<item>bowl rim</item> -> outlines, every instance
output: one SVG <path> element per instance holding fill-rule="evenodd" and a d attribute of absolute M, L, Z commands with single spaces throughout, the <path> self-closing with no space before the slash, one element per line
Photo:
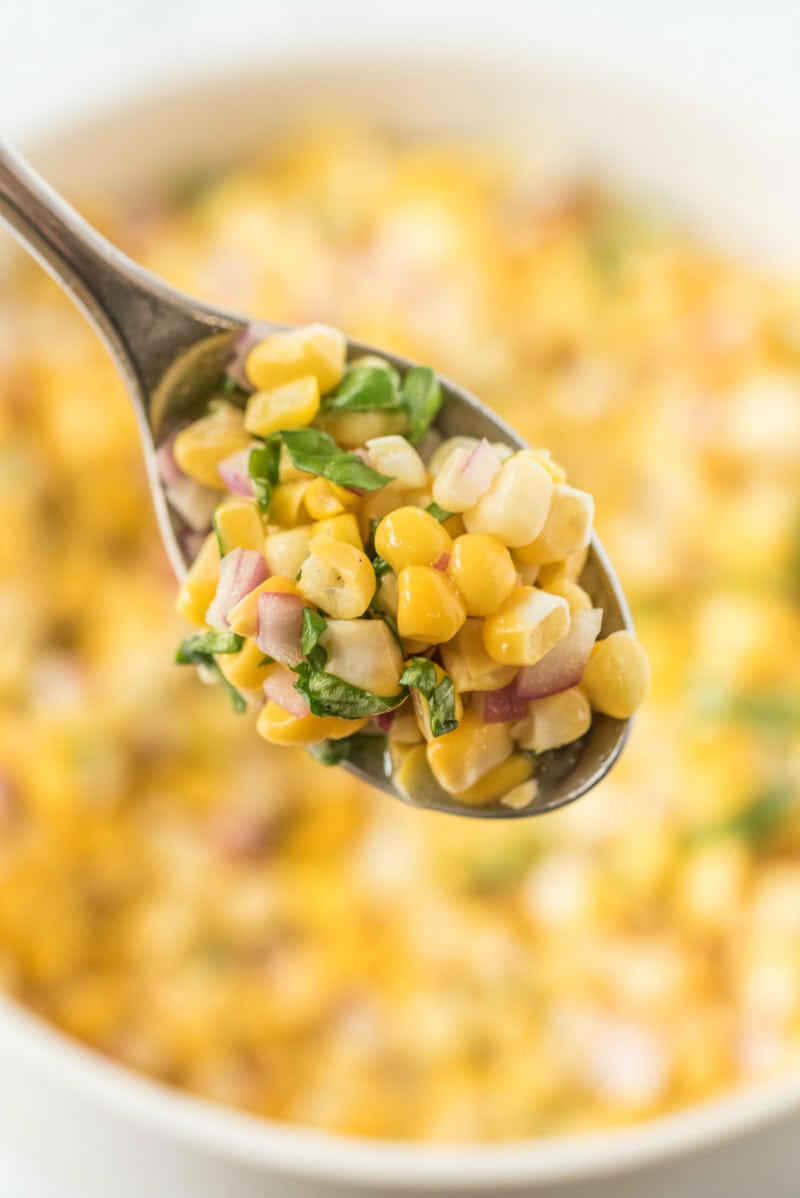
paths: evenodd
<path fill-rule="evenodd" d="M 172 1088 L 112 1060 L 72 1038 L 4 995 L 0 995 L 0 1050 L 48 1074 L 59 1073 L 63 1083 L 92 1102 L 119 1111 L 143 1129 L 235 1162 L 270 1169 L 288 1176 L 365 1186 L 386 1183 L 413 1190 L 458 1188 L 465 1193 L 486 1186 L 575 1182 L 631 1172 L 644 1166 L 675 1160 L 729 1141 L 800 1109 L 800 1073 L 785 1073 L 659 1117 L 616 1129 L 487 1144 L 432 1144 L 351 1137 L 255 1117 Z M 142 87 L 124 82 L 98 108 L 63 109 L 47 131 L 38 129 L 30 143 L 33 151 L 44 156 L 58 143 L 85 138 L 92 129 L 120 116 L 135 116 L 154 104 L 170 104 L 199 90 L 231 85 L 228 66 L 211 71 L 191 64 L 177 71 L 168 85 Z M 705 129 L 721 128 L 730 137 L 730 122 L 707 101 L 697 102 L 635 73 L 587 66 L 559 54 L 534 67 L 547 77 L 562 78 L 577 69 L 588 84 L 625 95 L 632 89 L 663 110 L 676 111 L 683 122 L 699 117 Z M 800 180 L 800 154 L 756 125 L 743 126 L 737 117 L 736 140 L 757 149 L 756 157 L 786 167 L 786 154 Z M 485 72 L 531 70 L 531 53 L 519 47 L 514 51 L 470 51 L 458 58 L 459 71 L 478 63 Z M 279 66 L 270 65 L 271 82 L 293 79 L 299 69 L 317 69 L 329 61 L 326 55 L 302 50 L 283 54 Z M 376 64 L 375 49 L 367 55 L 336 53 L 336 64 Z M 235 75 L 236 86 L 263 73 L 246 59 Z M 391 52 L 384 59 L 394 65 L 404 60 Z M 406 54 L 406 60 L 419 69 L 418 55 Z"/>

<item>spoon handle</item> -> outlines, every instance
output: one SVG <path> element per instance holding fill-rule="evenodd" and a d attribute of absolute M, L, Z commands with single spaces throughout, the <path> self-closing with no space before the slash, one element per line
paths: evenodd
<path fill-rule="evenodd" d="M 171 364 L 181 352 L 213 333 L 240 327 L 234 317 L 229 319 L 174 290 L 131 260 L 100 235 L 7 144 L 0 140 L 0 215 L 26 250 L 37 259 L 89 318 L 108 348 L 145 423 L 149 424 L 152 395 Z"/>

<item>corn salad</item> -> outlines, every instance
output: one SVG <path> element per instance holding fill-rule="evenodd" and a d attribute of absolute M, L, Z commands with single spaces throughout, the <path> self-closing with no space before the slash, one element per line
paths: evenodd
<path fill-rule="evenodd" d="M 580 740 L 589 730 L 593 710 L 624 721 L 641 704 L 647 684 L 647 662 L 632 633 L 620 630 L 599 641 L 603 614 L 577 582 L 591 539 L 594 508 L 591 495 L 567 485 L 565 472 L 544 450 L 515 452 L 508 445 L 459 435 L 443 440 L 432 427 L 442 402 L 439 383 L 431 369 L 414 366 L 402 379 L 387 361 L 373 356 L 346 363 L 346 342 L 341 332 L 319 324 L 258 338 L 246 330 L 224 383 L 230 399 L 214 398 L 206 414 L 178 431 L 161 450 L 168 500 L 176 488 L 185 514 L 187 479 L 226 496 L 213 510 L 212 523 L 178 596 L 177 611 L 203 630 L 182 643 L 177 660 L 217 672 L 241 712 L 249 701 L 260 707 L 256 730 L 273 745 L 310 745 L 327 764 L 347 760 L 367 747 L 382 752 L 387 730 L 396 783 L 409 797 L 430 799 L 442 790 L 470 806 L 509 802 L 520 809 L 536 798 L 535 757 Z M 198 494 L 196 528 L 201 527 L 209 498 Z"/>
<path fill-rule="evenodd" d="M 86 209 L 104 232 L 177 286 L 222 305 L 301 325 L 319 318 L 461 380 L 536 444 L 547 444 L 575 486 L 593 494 L 605 546 L 618 569 L 652 668 L 651 687 L 619 766 L 583 801 L 540 820 L 466 821 L 381 801 L 341 770 L 325 770 L 299 749 L 273 748 L 252 734 L 256 712 L 239 716 L 170 657 L 186 626 L 173 612 L 174 580 L 153 522 L 134 420 L 113 369 L 79 314 L 33 266 L 6 273 L 0 337 L 0 988 L 92 1049 L 171 1086 L 262 1116 L 354 1135 L 469 1142 L 567 1133 L 637 1122 L 800 1067 L 800 554 L 800 291 L 710 251 L 654 214 L 575 180 L 555 183 L 533 167 L 455 145 L 408 143 L 351 128 L 301 137 L 240 169 L 178 182 L 121 207 Z"/>

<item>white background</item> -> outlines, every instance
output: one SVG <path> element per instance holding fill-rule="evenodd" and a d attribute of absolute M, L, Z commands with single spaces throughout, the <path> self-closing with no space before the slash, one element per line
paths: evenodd
<path fill-rule="evenodd" d="M 143 0 L 0 0 L 3 19 L 0 37 L 0 131 L 22 143 L 38 131 L 76 116 L 115 94 L 211 64 L 217 69 L 243 60 L 250 66 L 258 61 L 260 45 L 291 51 L 357 43 L 362 48 L 393 41 L 427 47 L 458 45 L 530 44 L 537 52 L 580 65 L 615 62 L 627 76 L 641 76 L 724 109 L 748 125 L 762 126 L 773 138 L 800 138 L 800 0 L 495 0 L 491 5 L 477 0 L 399 0 L 394 4 L 371 0 Z M 0 1198 L 76 1198 L 80 1195 L 55 1194 L 38 1180 L 35 1160 L 0 1158 Z M 46 1155 L 47 1127 L 42 1127 L 42 1152 Z"/>

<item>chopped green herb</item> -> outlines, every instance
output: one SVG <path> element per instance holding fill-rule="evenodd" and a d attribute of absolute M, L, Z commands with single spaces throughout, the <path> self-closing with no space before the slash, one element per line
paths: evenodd
<path fill-rule="evenodd" d="M 327 621 L 317 612 L 307 607 L 303 609 L 301 643 L 302 652 L 313 667 L 319 670 L 323 669 L 327 659 L 327 652 L 318 642 L 327 627 Z"/>
<path fill-rule="evenodd" d="M 239 386 L 234 378 L 227 374 L 224 374 L 220 386 L 223 393 L 227 396 L 236 395 L 240 390 Z"/>
<path fill-rule="evenodd" d="M 244 642 L 242 637 L 236 634 L 210 631 L 184 639 L 178 649 L 175 660 L 177 664 L 190 664 L 204 667 L 212 671 L 229 695 L 234 709 L 239 715 L 246 710 L 246 701 L 240 692 L 224 676 L 213 654 L 232 654 L 240 651 Z"/>
<path fill-rule="evenodd" d="M 307 751 L 317 760 L 326 765 L 335 765 L 345 761 L 357 763 L 374 760 L 375 756 L 384 752 L 387 739 L 384 734 L 357 732 L 349 736 L 336 740 L 326 740 L 310 746 Z"/>
<path fill-rule="evenodd" d="M 381 697 L 347 682 L 337 676 L 315 668 L 309 663 L 302 663 L 293 670 L 298 675 L 294 688 L 305 698 L 312 713 L 319 716 L 336 716 L 347 719 L 357 719 L 374 715 L 391 710 L 399 704 L 407 694 L 405 688 L 393 696 Z"/>
<path fill-rule="evenodd" d="M 259 508 L 262 512 L 266 512 L 271 500 L 273 487 L 277 484 L 280 449 L 279 443 L 268 441 L 265 445 L 251 450 L 248 461 L 248 467 L 253 486 L 254 494 Z"/>
<path fill-rule="evenodd" d="M 452 678 L 446 673 L 438 683 L 435 664 L 426 658 L 415 657 L 409 662 L 399 680 L 401 684 L 415 687 L 427 701 L 431 733 L 434 738 L 455 730 L 459 726 L 455 713 L 455 688 Z"/>
<path fill-rule="evenodd" d="M 412 367 L 406 374 L 401 386 L 400 395 L 401 405 L 407 413 L 409 425 L 408 438 L 412 444 L 416 444 L 432 424 L 441 408 L 442 398 L 440 385 L 434 372 L 428 367 Z"/>
<path fill-rule="evenodd" d="M 321 406 L 323 412 L 363 412 L 376 410 L 391 411 L 399 411 L 403 408 L 398 389 L 399 380 L 395 371 L 379 367 L 356 367 L 347 371 L 338 386 L 324 396 Z"/>
<path fill-rule="evenodd" d="M 371 469 L 357 455 L 340 450 L 335 440 L 318 428 L 306 428 L 295 430 L 284 430 L 271 436 L 270 441 L 276 444 L 279 437 L 285 444 L 294 465 L 299 470 L 323 477 L 339 485 L 367 491 L 377 490 L 392 481 L 391 477 L 383 475 Z"/>
<path fill-rule="evenodd" d="M 372 562 L 373 568 L 376 578 L 380 577 L 391 570 L 390 564 L 383 558 L 379 555 L 375 555 Z"/>
<path fill-rule="evenodd" d="M 453 513 L 447 511 L 435 502 L 433 502 L 424 509 L 427 513 L 433 516 L 433 518 L 440 522 L 444 522 L 451 518 Z"/>

